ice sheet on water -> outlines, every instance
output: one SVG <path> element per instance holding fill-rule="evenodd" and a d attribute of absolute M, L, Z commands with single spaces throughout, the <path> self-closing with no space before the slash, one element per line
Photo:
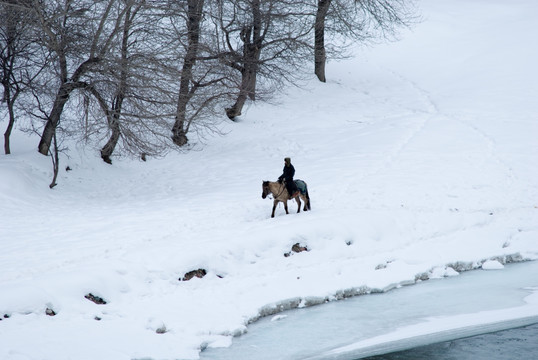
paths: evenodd
<path fill-rule="evenodd" d="M 265 319 L 253 325 L 247 334 L 234 340 L 234 344 L 228 349 L 209 349 L 201 354 L 201 358 L 209 360 L 248 359 L 258 360 L 267 359 L 350 359 L 400 350 L 409 348 L 538 322 L 537 279 L 535 275 L 538 271 L 538 261 L 507 265 L 503 271 L 493 272 L 479 270 L 463 273 L 459 276 L 427 281 L 414 286 L 405 287 L 382 294 L 370 295 L 335 302 L 312 308 L 293 310 L 285 313 L 286 317 L 276 322 Z"/>

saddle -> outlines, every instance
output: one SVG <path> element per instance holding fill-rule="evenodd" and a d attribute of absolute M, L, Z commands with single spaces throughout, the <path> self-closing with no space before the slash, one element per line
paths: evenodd
<path fill-rule="evenodd" d="M 307 190 L 307 186 L 305 182 L 302 180 L 298 179 L 294 179 L 294 182 L 296 186 L 296 190 L 290 195 L 289 199 L 291 199 L 298 195 L 299 191 L 302 195 L 305 195 Z M 284 180 L 280 180 L 277 182 L 285 184 L 286 186 L 286 181 Z"/>

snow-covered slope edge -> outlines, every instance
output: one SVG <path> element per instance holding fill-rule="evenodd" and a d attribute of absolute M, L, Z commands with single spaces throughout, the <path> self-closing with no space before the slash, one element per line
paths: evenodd
<path fill-rule="evenodd" d="M 534 258 L 524 258 L 518 253 L 505 256 L 498 256 L 474 262 L 457 262 L 433 268 L 421 273 L 417 273 L 413 279 L 402 280 L 397 283 L 392 283 L 382 288 L 372 288 L 365 286 L 357 286 L 336 291 L 336 292 L 324 297 L 315 296 L 299 297 L 281 300 L 264 306 L 260 309 L 257 315 L 247 321 L 249 324 L 254 322 L 265 316 L 269 316 L 293 309 L 319 305 L 331 301 L 335 301 L 357 296 L 384 293 L 405 286 L 413 285 L 419 282 L 451 276 L 456 276 L 465 271 L 469 271 L 481 269 L 501 269 L 507 264 L 536 260 L 538 257 Z M 534 323 L 533 319 L 538 320 L 538 318 L 530 317 L 526 324 Z M 508 321 L 502 329 L 509 328 Z M 243 332 L 238 332 L 234 335 L 240 336 Z M 380 266 L 377 270 L 385 268 Z"/>

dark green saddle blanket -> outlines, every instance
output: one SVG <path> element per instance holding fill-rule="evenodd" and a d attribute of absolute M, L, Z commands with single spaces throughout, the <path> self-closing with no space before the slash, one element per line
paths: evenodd
<path fill-rule="evenodd" d="M 301 194 L 305 195 L 307 192 L 307 184 L 302 180 L 296 179 L 294 181 L 297 187 L 301 193 Z"/>

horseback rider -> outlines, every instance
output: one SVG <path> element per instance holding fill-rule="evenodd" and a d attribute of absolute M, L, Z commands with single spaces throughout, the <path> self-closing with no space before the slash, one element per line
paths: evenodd
<path fill-rule="evenodd" d="M 293 179 L 294 173 L 295 175 L 295 170 L 292 164 L 291 165 L 291 160 L 288 156 L 283 160 L 285 161 L 285 165 L 283 169 L 283 173 L 278 179 L 279 183 L 282 183 L 283 179 L 285 181 L 285 185 L 290 197 L 290 199 L 297 190 L 298 192 L 298 189 Z"/>

